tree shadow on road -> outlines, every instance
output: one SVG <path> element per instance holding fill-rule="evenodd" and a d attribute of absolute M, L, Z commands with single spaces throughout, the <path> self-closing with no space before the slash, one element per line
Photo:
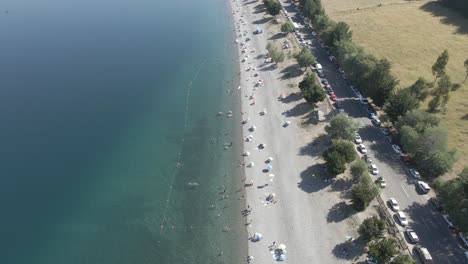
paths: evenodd
<path fill-rule="evenodd" d="M 307 193 L 313 193 L 321 190 L 325 188 L 330 185 L 331 181 L 324 169 L 323 164 L 315 164 L 307 168 L 307 169 L 300 173 L 301 180 L 298 184 L 298 187 Z"/>
<path fill-rule="evenodd" d="M 332 252 L 335 256 L 336 258 L 344 260 L 357 261 L 362 255 L 366 253 L 365 250 L 365 243 L 359 239 L 357 240 L 356 240 L 354 244 L 350 242 L 345 242 L 338 244 L 333 248 Z"/>
<path fill-rule="evenodd" d="M 333 223 L 331 222 L 337 223 L 342 221 L 357 213 L 351 206 L 351 204 L 348 204 L 344 201 L 343 201 L 336 204 L 331 207 L 328 214 L 327 215 L 327 222 L 329 223 Z"/>
<path fill-rule="evenodd" d="M 299 155 L 304 156 L 308 155 L 306 156 L 316 157 L 320 156 L 328 145 L 330 141 L 327 135 L 325 134 L 321 134 L 313 139 L 313 141 L 304 146 L 299 149 Z"/>
<path fill-rule="evenodd" d="M 456 33 L 461 34 L 468 34 L 468 26 L 467 19 L 463 18 L 460 14 L 453 10 L 449 8 L 444 6 L 439 2 L 434 1 L 430 1 L 421 6 L 420 9 L 424 11 L 428 12 L 437 17 L 441 17 L 440 21 L 444 24 L 457 27 Z"/>

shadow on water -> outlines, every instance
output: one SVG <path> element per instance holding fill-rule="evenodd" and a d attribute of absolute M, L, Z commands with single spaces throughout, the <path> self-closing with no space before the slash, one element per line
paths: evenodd
<path fill-rule="evenodd" d="M 428 12 L 437 17 L 441 17 L 441 22 L 447 25 L 453 26 L 457 28 L 456 33 L 461 34 L 468 34 L 468 19 L 463 18 L 462 16 L 455 11 L 442 5 L 440 2 L 434 1 L 430 1 L 421 6 L 420 9 L 424 11 Z"/>

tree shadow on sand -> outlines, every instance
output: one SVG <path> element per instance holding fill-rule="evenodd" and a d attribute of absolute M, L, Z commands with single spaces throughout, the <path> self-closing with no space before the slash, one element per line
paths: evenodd
<path fill-rule="evenodd" d="M 326 134 L 322 134 L 317 137 L 311 142 L 304 146 L 299 149 L 299 155 L 304 156 L 306 156 L 317 157 L 321 155 L 328 145 L 330 141 L 327 135 Z"/>
<path fill-rule="evenodd" d="M 336 258 L 344 260 L 357 261 L 362 255 L 366 253 L 365 249 L 366 251 L 365 243 L 359 239 L 357 240 L 356 240 L 354 244 L 350 242 L 345 242 L 338 244 L 334 247 L 332 251 L 333 255 L 335 255 Z M 366 263 L 364 262 L 356 262 L 359 263 Z M 344 240 L 346 239 L 345 237 Z"/>
<path fill-rule="evenodd" d="M 281 74 L 282 72 L 282 76 L 279 78 L 282 80 L 286 79 L 293 78 L 300 76 L 304 73 L 298 64 L 294 64 L 287 67 L 280 71 Z"/>
<path fill-rule="evenodd" d="M 331 180 L 324 168 L 323 164 L 315 164 L 310 166 L 305 170 L 300 173 L 301 180 L 298 184 L 298 187 L 302 190 L 307 193 L 312 193 L 317 192 L 325 188 L 331 184 Z"/>
<path fill-rule="evenodd" d="M 331 186 L 331 192 L 339 192 L 339 197 L 343 199 L 350 199 L 351 197 L 351 193 L 350 191 L 352 187 L 353 183 L 354 182 L 350 179 L 342 178 L 338 178 L 334 180 L 332 185 Z"/>
<path fill-rule="evenodd" d="M 444 6 L 440 3 L 435 1 L 430 1 L 421 6 L 420 9 L 424 11 L 428 12 L 437 17 L 441 17 L 440 21 L 447 25 L 453 26 L 457 28 L 456 33 L 461 34 L 468 34 L 468 26 L 467 19 L 463 17 L 455 11 L 449 8 Z"/>
<path fill-rule="evenodd" d="M 285 113 L 286 117 L 295 117 L 300 116 L 305 114 L 311 110 L 311 105 L 308 103 L 304 101 L 296 105 Z"/>
<path fill-rule="evenodd" d="M 336 204 L 331 207 L 328 214 L 327 215 L 327 222 L 329 223 L 333 223 L 331 222 L 337 223 L 342 221 L 357 213 L 351 206 L 351 205 L 343 201 Z"/>
<path fill-rule="evenodd" d="M 276 33 L 276 34 L 270 37 L 269 40 L 275 40 L 283 38 L 286 36 L 284 33 Z"/>
<path fill-rule="evenodd" d="M 297 93 L 291 93 L 286 96 L 286 97 L 281 100 L 281 102 L 287 104 L 289 103 L 298 101 L 302 99 L 303 97 L 301 93 L 299 92 L 295 92 Z"/>
<path fill-rule="evenodd" d="M 259 24 L 264 24 L 272 20 L 274 18 L 270 17 L 264 17 L 262 18 L 252 22 L 252 24 L 261 25 Z"/>

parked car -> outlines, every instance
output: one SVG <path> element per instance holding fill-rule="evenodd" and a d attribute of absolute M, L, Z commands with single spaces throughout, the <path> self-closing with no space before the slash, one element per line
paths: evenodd
<path fill-rule="evenodd" d="M 328 85 L 329 83 L 327 79 L 322 79 L 321 82 L 324 86 Z"/>
<path fill-rule="evenodd" d="M 376 165 L 375 164 L 371 164 L 370 168 L 371 172 L 373 175 L 377 175 L 379 172 L 379 170 L 378 170 Z"/>
<path fill-rule="evenodd" d="M 318 34 L 314 31 L 311 32 L 313 36 L 316 36 Z"/>
<path fill-rule="evenodd" d="M 386 136 L 389 135 L 389 132 L 387 128 L 382 128 L 384 127 L 380 128 L 380 130 L 382 133 L 382 134 Z"/>
<path fill-rule="evenodd" d="M 370 112 L 369 114 L 369 118 L 372 119 L 377 118 L 376 114 L 374 112 Z"/>
<path fill-rule="evenodd" d="M 334 93 L 334 91 L 331 87 L 327 87 L 325 88 L 328 94 L 330 94 Z"/>
<path fill-rule="evenodd" d="M 426 194 L 431 190 L 430 186 L 426 183 L 422 181 L 418 181 L 417 184 L 418 188 L 424 193 Z"/>
<path fill-rule="evenodd" d="M 405 155 L 401 155 L 400 158 L 403 163 L 407 165 L 410 165 L 411 163 L 411 158 L 409 156 Z"/>
<path fill-rule="evenodd" d="M 381 188 L 385 188 L 386 186 L 386 182 L 384 178 L 383 177 L 379 177 L 378 180 L 378 184 Z"/>
<path fill-rule="evenodd" d="M 337 99 L 336 95 L 337 94 L 333 93 L 330 95 L 330 99 L 333 101 L 336 101 Z"/>
<path fill-rule="evenodd" d="M 398 145 L 394 144 L 392 144 L 392 147 L 395 152 L 395 153 L 400 154 L 401 153 L 401 149 Z"/>
<path fill-rule="evenodd" d="M 359 144 L 358 147 L 359 151 L 364 154 L 365 153 L 367 153 L 367 150 L 364 144 Z"/>
<path fill-rule="evenodd" d="M 416 233 L 413 229 L 409 229 L 409 228 L 405 230 L 405 234 L 407 237 L 410 243 L 415 244 L 419 242 L 419 238 Z"/>
<path fill-rule="evenodd" d="M 413 169 L 409 169 L 410 174 L 416 179 L 419 180 L 421 179 L 421 177 L 418 171 L 417 171 Z"/>
<path fill-rule="evenodd" d="M 408 220 L 405 213 L 401 211 L 397 211 L 396 215 L 399 221 L 402 226 L 407 226 L 408 224 Z"/>
<path fill-rule="evenodd" d="M 358 133 L 356 133 L 355 136 L 355 143 L 357 144 L 361 144 L 363 142 L 362 139 Z"/>
<path fill-rule="evenodd" d="M 418 245 L 418 246 L 415 247 L 415 250 L 418 256 L 423 264 L 428 264 L 433 263 L 433 261 L 432 257 L 427 249 L 428 248 L 423 247 Z"/>
<path fill-rule="evenodd" d="M 390 208 L 394 211 L 399 211 L 400 209 L 399 205 L 396 199 L 394 198 L 390 198 L 388 202 L 390 206 Z"/>
<path fill-rule="evenodd" d="M 360 99 L 361 104 L 366 105 L 370 104 L 369 103 L 367 99 L 368 98 L 365 98 L 361 96 Z"/>
<path fill-rule="evenodd" d="M 336 101 L 334 104 L 336 108 L 342 108 L 342 105 L 340 101 Z"/>

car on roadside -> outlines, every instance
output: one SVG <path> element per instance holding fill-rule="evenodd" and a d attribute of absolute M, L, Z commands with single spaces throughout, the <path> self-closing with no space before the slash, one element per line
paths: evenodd
<path fill-rule="evenodd" d="M 371 112 L 369 113 L 369 117 L 371 120 L 378 117 L 376 115 L 374 112 Z"/>
<path fill-rule="evenodd" d="M 400 210 L 399 204 L 398 203 L 396 199 L 394 198 L 390 198 L 388 202 L 390 206 L 391 209 L 396 212 Z"/>
<path fill-rule="evenodd" d="M 381 127 L 383 128 L 380 128 L 381 133 L 385 136 L 389 135 L 389 130 L 387 128 Z"/>
<path fill-rule="evenodd" d="M 364 144 L 362 144 L 362 143 L 358 145 L 358 147 L 359 151 L 363 154 L 367 153 L 367 150 Z"/>
<path fill-rule="evenodd" d="M 409 169 L 409 173 L 413 176 L 412 177 L 418 180 L 422 179 L 420 174 L 419 173 L 419 172 L 414 169 Z"/>
<path fill-rule="evenodd" d="M 337 99 L 337 97 L 335 93 L 333 93 L 330 95 L 330 99 L 333 101 L 336 101 Z"/>
<path fill-rule="evenodd" d="M 330 93 L 330 95 L 334 93 L 334 90 L 330 87 L 325 87 L 326 90 L 329 95 Z"/>
<path fill-rule="evenodd" d="M 405 213 L 401 211 L 397 211 L 396 215 L 399 221 L 400 225 L 405 226 L 409 225 L 408 224 L 408 220 Z"/>
<path fill-rule="evenodd" d="M 361 144 L 363 142 L 362 139 L 358 133 L 356 133 L 355 136 L 355 143 L 357 144 Z"/>
<path fill-rule="evenodd" d="M 381 187 L 379 188 L 385 188 L 387 185 L 385 179 L 383 177 L 379 177 L 377 181 L 379 186 Z"/>
<path fill-rule="evenodd" d="M 379 171 L 376 165 L 375 164 L 371 164 L 370 167 L 371 172 L 374 176 L 375 175 L 379 174 Z"/>
<path fill-rule="evenodd" d="M 325 86 L 329 85 L 329 83 L 327 79 L 323 79 L 322 78 L 321 83 Z"/>
<path fill-rule="evenodd" d="M 421 192 L 423 192 L 425 194 L 429 193 L 430 189 L 431 190 L 430 186 L 425 182 L 423 181 L 419 181 L 418 180 L 417 185 Z"/>
<path fill-rule="evenodd" d="M 413 229 L 408 228 L 408 229 L 404 230 L 406 231 L 404 232 L 410 243 L 415 244 L 419 242 L 419 238 L 416 233 Z"/>
<path fill-rule="evenodd" d="M 342 108 L 342 105 L 340 101 L 336 101 L 334 104 L 335 108 Z"/>
<path fill-rule="evenodd" d="M 427 248 L 417 245 L 415 248 L 415 250 L 418 256 L 423 264 L 428 264 L 433 263 L 433 261 L 432 257 L 427 249 Z"/>
<path fill-rule="evenodd" d="M 392 147 L 395 152 L 395 153 L 400 154 L 401 153 L 401 149 L 398 145 L 394 144 L 392 144 Z"/>
<path fill-rule="evenodd" d="M 401 161 L 406 165 L 410 165 L 411 163 L 411 158 L 409 156 L 405 155 L 401 155 L 400 158 Z"/>
<path fill-rule="evenodd" d="M 361 96 L 360 99 L 361 104 L 366 105 L 370 104 L 369 103 L 368 99 Z"/>
<path fill-rule="evenodd" d="M 311 32 L 313 36 L 316 36 L 318 34 L 314 31 Z"/>

